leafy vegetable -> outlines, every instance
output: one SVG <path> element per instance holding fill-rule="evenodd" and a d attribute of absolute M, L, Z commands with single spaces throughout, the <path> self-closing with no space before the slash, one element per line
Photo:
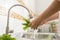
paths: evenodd
<path fill-rule="evenodd" d="M 2 34 L 4 35 L 0 36 L 0 40 L 16 40 L 16 39 L 11 37 L 11 35 L 6 34 Z"/>
<path fill-rule="evenodd" d="M 23 23 L 23 25 L 28 25 L 28 23 Z"/>
<path fill-rule="evenodd" d="M 26 27 L 23 27 L 24 30 L 26 30 L 30 27 L 29 22 L 30 24 L 30 21 L 24 18 L 24 21 L 27 22 L 22 24 Z"/>
<path fill-rule="evenodd" d="M 25 30 L 29 28 L 30 26 L 29 25 L 25 25 L 25 27 L 23 29 Z"/>
<path fill-rule="evenodd" d="M 30 21 L 25 18 L 23 18 L 24 21 L 28 23 L 30 23 Z"/>

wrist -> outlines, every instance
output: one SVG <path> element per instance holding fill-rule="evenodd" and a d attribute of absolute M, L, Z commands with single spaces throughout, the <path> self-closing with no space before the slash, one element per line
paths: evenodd
<path fill-rule="evenodd" d="M 38 24 L 40 24 L 42 22 L 42 18 L 40 17 L 35 18 L 38 20 Z"/>

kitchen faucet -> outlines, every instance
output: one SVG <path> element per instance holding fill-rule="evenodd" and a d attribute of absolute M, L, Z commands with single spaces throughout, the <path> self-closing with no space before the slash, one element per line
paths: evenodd
<path fill-rule="evenodd" d="M 14 4 L 16 5 L 11 6 L 9 10 L 8 9 L 7 21 L 6 32 L 6 34 L 11 33 L 13 33 L 13 30 L 9 30 L 9 17 L 10 19 L 9 15 L 10 17 L 10 12 L 13 7 L 20 6 L 26 9 L 29 13 L 29 19 L 33 18 L 33 17 L 30 13 L 29 9 L 28 8 L 24 6 L 19 4 Z"/>

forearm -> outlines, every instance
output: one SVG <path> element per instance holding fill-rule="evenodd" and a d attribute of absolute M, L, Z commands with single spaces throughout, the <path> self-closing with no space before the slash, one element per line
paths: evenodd
<path fill-rule="evenodd" d="M 48 22 L 49 21 L 53 20 L 58 19 L 59 15 L 58 11 L 57 13 L 54 14 L 45 20 L 40 23 L 43 24 L 44 24 Z"/>
<path fill-rule="evenodd" d="M 56 19 L 59 17 L 59 13 L 56 13 L 46 19 L 46 21 L 48 21 Z"/>
<path fill-rule="evenodd" d="M 38 25 L 39 23 L 40 22 L 44 20 L 54 14 L 58 11 L 60 10 L 60 2 L 56 1 L 55 1 L 43 12 L 40 16 L 39 14 L 38 21 L 39 19 Z"/>

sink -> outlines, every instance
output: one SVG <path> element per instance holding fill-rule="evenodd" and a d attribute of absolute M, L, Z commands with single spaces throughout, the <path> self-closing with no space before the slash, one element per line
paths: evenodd
<path fill-rule="evenodd" d="M 24 38 L 20 38 L 16 40 L 49 40 L 47 39 L 28 39 Z M 60 40 L 58 39 L 49 39 L 52 40 Z"/>
<path fill-rule="evenodd" d="M 38 39 L 41 40 L 49 40 L 47 39 Z M 57 39 L 50 39 L 53 40 L 59 40 Z"/>
<path fill-rule="evenodd" d="M 60 40 L 57 38 L 58 39 L 51 37 L 54 36 L 56 34 L 54 33 L 35 33 L 37 34 L 31 33 L 24 33 L 24 37 L 19 35 L 21 35 L 20 32 L 17 36 L 16 34 L 16 39 L 19 40 Z M 50 36 L 49 37 L 49 35 L 50 35 Z M 51 36 L 51 35 L 52 35 L 52 36 Z"/>
<path fill-rule="evenodd" d="M 16 40 L 32 40 L 30 39 L 22 38 L 20 38 L 18 39 Z"/>

